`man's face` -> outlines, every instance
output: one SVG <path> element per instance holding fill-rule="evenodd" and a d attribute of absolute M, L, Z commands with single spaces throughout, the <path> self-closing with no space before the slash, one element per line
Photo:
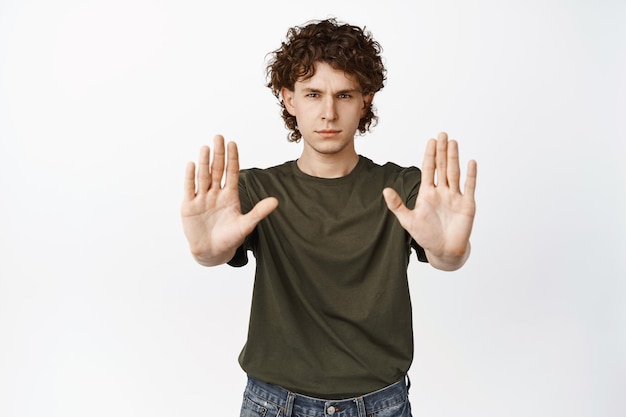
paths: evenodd
<path fill-rule="evenodd" d="M 351 76 L 340 70 L 336 70 L 326 63 L 318 62 L 315 66 L 315 75 L 309 79 L 297 81 L 294 86 L 294 90 L 283 89 L 282 93 L 285 106 L 288 112 L 295 117 L 304 142 L 304 152 L 312 152 L 329 155 L 354 150 L 354 136 L 358 127 L 360 119 L 366 115 L 374 94 L 364 96 L 356 80 Z"/>

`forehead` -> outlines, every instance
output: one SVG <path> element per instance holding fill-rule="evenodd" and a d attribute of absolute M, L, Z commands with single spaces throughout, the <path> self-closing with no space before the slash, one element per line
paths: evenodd
<path fill-rule="evenodd" d="M 323 62 L 318 62 L 314 64 L 314 74 L 307 78 L 303 77 L 296 81 L 295 86 L 297 88 L 317 88 L 321 89 L 325 87 L 327 88 L 331 87 L 335 90 L 359 90 L 359 83 L 353 75 L 341 70 L 333 68 L 330 64 Z"/>

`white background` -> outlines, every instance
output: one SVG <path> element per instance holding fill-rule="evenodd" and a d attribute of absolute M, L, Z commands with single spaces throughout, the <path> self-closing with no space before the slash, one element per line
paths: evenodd
<path fill-rule="evenodd" d="M 626 415 L 626 219 L 626 127 L 626 3 L 622 1 L 401 1 L 231 2 L 132 0 L 5 0 L 0 3 L 0 415 L 5 417 L 48 416 L 238 416 L 245 376 L 236 362 L 246 334 L 254 267 L 206 269 L 192 262 L 178 217 L 184 167 L 217 132 L 239 143 L 243 167 L 265 167 L 298 157 L 301 145 L 288 143 L 276 101 L 264 84 L 265 54 L 279 46 L 288 27 L 330 16 L 369 28 L 383 47 L 389 82 L 375 99 L 381 121 L 371 134 L 358 139 L 358 151 L 378 161 L 420 166 L 426 140 L 443 130 L 459 140 L 463 161 L 478 159 L 479 175 L 472 259 L 456 273 L 441 273 L 413 259 L 409 269 L 414 309 L 416 347 L 411 394 L 414 416 L 557 416 L 622 417 Z"/>

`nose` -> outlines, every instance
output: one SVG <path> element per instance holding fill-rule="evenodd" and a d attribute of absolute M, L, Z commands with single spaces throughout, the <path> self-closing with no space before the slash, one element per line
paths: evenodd
<path fill-rule="evenodd" d="M 333 97 L 327 96 L 329 97 L 326 97 L 323 103 L 322 115 L 322 119 L 325 120 L 335 120 L 337 117 L 335 98 Z"/>

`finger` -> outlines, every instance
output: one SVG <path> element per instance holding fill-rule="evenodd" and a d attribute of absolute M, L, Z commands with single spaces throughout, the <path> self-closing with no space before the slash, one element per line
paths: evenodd
<path fill-rule="evenodd" d="M 447 186 L 447 158 L 448 138 L 446 132 L 440 132 L 437 138 L 436 155 L 435 164 L 436 162 L 437 186 Z"/>
<path fill-rule="evenodd" d="M 193 162 L 189 162 L 186 167 L 184 181 L 184 200 L 191 200 L 195 197 L 196 193 L 195 172 L 195 165 Z"/>
<path fill-rule="evenodd" d="M 464 188 L 464 194 L 470 198 L 470 199 L 474 200 L 476 186 L 477 172 L 477 163 L 475 160 L 471 160 L 468 162 L 466 180 Z"/>
<path fill-rule="evenodd" d="M 197 173 L 197 192 L 200 193 L 207 192 L 209 188 L 209 170 L 210 150 L 208 146 L 203 146 L 200 150 L 198 162 Z"/>
<path fill-rule="evenodd" d="M 258 223 L 269 215 L 273 211 L 277 208 L 279 203 L 277 199 L 273 197 L 267 197 L 260 201 L 247 213 L 242 217 L 246 220 L 245 233 L 247 234 L 251 233 L 254 228 Z"/>
<path fill-rule="evenodd" d="M 211 164 L 211 188 L 215 190 L 221 189 L 222 180 L 224 172 L 225 156 L 224 139 L 221 135 L 217 135 L 214 137 L 214 141 L 213 158 Z"/>
<path fill-rule="evenodd" d="M 235 142 L 229 142 L 227 146 L 227 156 L 226 173 L 225 188 L 237 190 L 238 189 L 239 169 L 238 149 Z"/>
<path fill-rule="evenodd" d="M 434 186 L 435 166 L 436 167 L 435 161 L 436 151 L 436 139 L 430 139 L 427 144 L 425 151 L 424 157 L 421 170 L 422 172 L 421 181 L 423 185 Z"/>
<path fill-rule="evenodd" d="M 447 171 L 447 178 L 448 184 L 451 190 L 460 193 L 460 168 L 459 161 L 458 144 L 456 140 L 452 140 L 448 142 Z"/>
<path fill-rule="evenodd" d="M 383 191 L 383 196 L 387 205 L 388 209 L 397 217 L 403 227 L 405 226 L 406 220 L 410 214 L 410 210 L 406 206 L 399 195 L 394 189 L 390 188 L 385 188 Z"/>

